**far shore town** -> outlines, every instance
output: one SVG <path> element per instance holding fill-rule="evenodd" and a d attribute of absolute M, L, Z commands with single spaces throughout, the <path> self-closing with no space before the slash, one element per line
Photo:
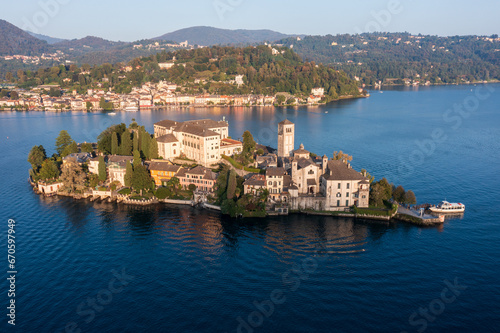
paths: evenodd
<path fill-rule="evenodd" d="M 324 88 L 313 88 L 308 97 L 302 98 L 285 93 L 278 93 L 274 95 L 216 95 L 208 94 L 190 95 L 181 93 L 181 87 L 176 84 L 163 81 L 157 83 L 146 82 L 140 87 L 136 87 L 128 94 L 118 94 L 111 91 L 107 91 L 103 88 L 88 89 L 86 94 L 79 94 L 76 90 L 70 91 L 62 91 L 58 85 L 42 85 L 30 90 L 16 89 L 17 98 L 0 98 L 0 109 L 12 109 L 46 111 L 87 111 L 120 110 L 136 111 L 140 109 L 147 109 L 170 106 L 197 106 L 201 107 L 214 106 L 272 106 L 281 101 L 294 101 L 288 104 L 299 105 L 314 105 L 321 104 L 325 94 Z M 237 75 L 234 84 L 239 85 L 243 84 L 243 75 Z M 61 96 L 57 97 L 51 96 L 48 91 L 59 91 Z"/>

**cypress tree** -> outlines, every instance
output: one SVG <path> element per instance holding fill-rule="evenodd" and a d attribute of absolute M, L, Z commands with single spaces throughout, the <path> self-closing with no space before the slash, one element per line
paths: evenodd
<path fill-rule="evenodd" d="M 156 138 L 152 138 L 150 142 L 149 151 L 149 157 L 152 161 L 152 159 L 157 159 L 158 157 L 158 144 Z"/>
<path fill-rule="evenodd" d="M 98 173 L 99 179 L 102 183 L 103 182 L 107 179 L 106 166 L 103 156 L 99 156 L 98 169 Z"/>
<path fill-rule="evenodd" d="M 125 186 L 130 187 L 132 184 L 133 172 L 133 168 L 131 163 L 129 162 L 131 161 L 127 161 L 126 164 L 126 172 L 124 178 Z"/>
<path fill-rule="evenodd" d="M 113 132 L 112 136 L 111 153 L 113 155 L 117 155 L 118 153 L 118 137 L 116 132 Z"/>
<path fill-rule="evenodd" d="M 129 132 L 127 131 L 126 131 L 122 134 L 121 139 L 121 144 L 119 148 L 119 151 L 120 155 L 126 156 L 130 156 L 132 155 L 133 143 Z"/>

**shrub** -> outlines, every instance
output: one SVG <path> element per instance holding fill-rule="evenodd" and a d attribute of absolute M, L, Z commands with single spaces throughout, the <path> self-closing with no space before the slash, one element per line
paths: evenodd
<path fill-rule="evenodd" d="M 159 199 L 166 199 L 166 198 L 171 196 L 172 193 L 171 192 L 167 187 L 159 187 L 156 191 L 155 196 Z"/>
<path fill-rule="evenodd" d="M 121 189 L 118 193 L 123 195 L 127 195 L 131 194 L 131 189 L 129 188 L 123 188 L 125 189 Z"/>

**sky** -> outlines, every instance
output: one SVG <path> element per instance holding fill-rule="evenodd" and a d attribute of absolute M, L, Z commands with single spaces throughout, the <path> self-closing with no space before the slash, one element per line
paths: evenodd
<path fill-rule="evenodd" d="M 123 0 L 119 1 L 89 0 L 23 0 L 9 2 L 8 6 L 3 6 L 0 14 L 1 18 L 23 29 L 50 36 L 67 39 L 82 38 L 86 36 L 96 36 L 111 40 L 132 41 L 156 37 L 176 30 L 193 26 L 209 26 L 228 29 L 269 29 L 288 34 L 322 35 L 331 34 L 371 32 L 377 31 L 418 33 L 443 36 L 460 35 L 485 35 L 500 34 L 500 21 L 497 16 L 500 11 L 500 0 L 471 1 L 459 0 L 333 0 L 310 1 L 288 0 L 284 1 L 272 0 L 191 0 L 181 1 Z"/>

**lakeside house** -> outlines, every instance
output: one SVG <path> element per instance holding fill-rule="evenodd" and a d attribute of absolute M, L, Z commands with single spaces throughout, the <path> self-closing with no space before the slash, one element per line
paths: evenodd
<path fill-rule="evenodd" d="M 166 186 L 170 179 L 178 174 L 182 168 L 181 166 L 175 165 L 168 161 L 158 160 L 153 160 L 149 165 L 149 169 L 151 176 L 155 182 L 156 186 Z"/>
<path fill-rule="evenodd" d="M 202 191 L 209 192 L 213 192 L 213 188 L 216 182 L 217 176 L 211 169 L 201 166 L 196 166 L 195 168 L 189 169 L 182 168 L 175 176 L 180 180 L 180 183 L 183 189 L 188 189 L 191 184 L 195 186 L 197 190 Z"/>
<path fill-rule="evenodd" d="M 131 156 L 109 155 L 107 158 L 107 171 L 110 182 L 117 181 L 124 186 L 126 181 L 124 181 L 126 170 L 126 163 L 133 163 L 133 157 Z"/>

